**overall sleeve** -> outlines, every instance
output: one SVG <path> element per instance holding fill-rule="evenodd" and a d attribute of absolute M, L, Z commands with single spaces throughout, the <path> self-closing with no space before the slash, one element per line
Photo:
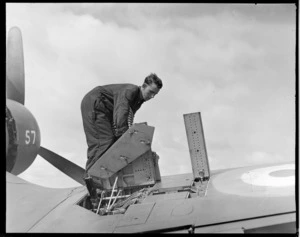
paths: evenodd
<path fill-rule="evenodd" d="M 136 89 L 138 88 L 129 88 L 131 89 L 126 89 L 115 95 L 114 102 L 113 121 L 115 129 L 115 136 L 118 137 L 120 136 L 127 131 L 128 127 L 128 118 L 130 109 L 130 101 L 132 101 L 134 97 L 137 90 Z"/>

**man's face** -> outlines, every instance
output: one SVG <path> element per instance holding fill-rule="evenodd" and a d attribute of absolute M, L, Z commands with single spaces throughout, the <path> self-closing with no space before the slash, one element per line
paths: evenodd
<path fill-rule="evenodd" d="M 155 83 L 151 83 L 153 84 L 148 85 L 144 88 L 142 87 L 141 89 L 144 100 L 147 101 L 153 98 L 154 98 L 154 97 L 159 91 L 160 90 Z"/>

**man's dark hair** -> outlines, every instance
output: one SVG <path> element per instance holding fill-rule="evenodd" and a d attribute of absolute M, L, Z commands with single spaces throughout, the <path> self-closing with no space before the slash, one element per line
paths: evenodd
<path fill-rule="evenodd" d="M 152 85 L 150 84 L 155 83 L 158 89 L 161 89 L 163 85 L 162 82 L 162 81 L 155 73 L 151 73 L 150 75 L 146 77 L 142 86 L 143 86 L 144 89 L 147 85 Z"/>

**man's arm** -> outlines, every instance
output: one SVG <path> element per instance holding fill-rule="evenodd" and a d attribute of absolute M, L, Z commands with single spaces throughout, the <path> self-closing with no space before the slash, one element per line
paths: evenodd
<path fill-rule="evenodd" d="M 129 88 L 116 94 L 114 100 L 114 101 L 113 122 L 115 126 L 115 137 L 119 137 L 128 130 L 128 119 L 130 108 L 129 102 L 132 101 L 136 94 L 138 89 L 138 87 L 133 87 L 135 88 Z"/>

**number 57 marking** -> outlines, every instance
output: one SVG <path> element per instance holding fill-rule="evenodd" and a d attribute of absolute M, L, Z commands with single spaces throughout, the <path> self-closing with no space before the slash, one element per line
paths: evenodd
<path fill-rule="evenodd" d="M 36 131 L 34 130 L 27 130 L 25 131 L 25 135 L 26 137 L 25 142 L 27 145 L 31 142 L 33 144 L 35 144 Z"/>

